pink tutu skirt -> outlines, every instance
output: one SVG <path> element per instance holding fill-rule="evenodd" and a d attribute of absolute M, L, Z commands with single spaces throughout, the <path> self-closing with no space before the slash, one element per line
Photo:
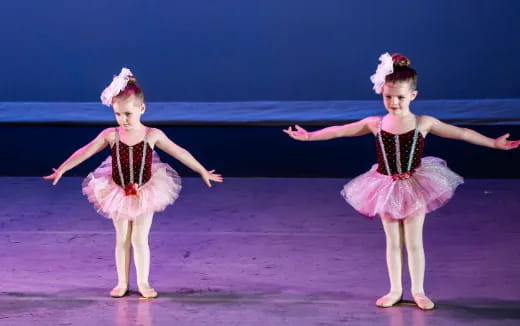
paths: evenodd
<path fill-rule="evenodd" d="M 140 188 L 138 196 L 126 196 L 123 188 L 112 180 L 112 159 L 110 156 L 95 170 L 88 175 L 84 180 L 82 184 L 82 189 L 83 193 L 94 206 L 99 214 L 115 220 L 121 219 L 134 220 L 141 216 L 150 214 L 164 210 L 167 206 L 171 204 L 178 198 L 181 187 L 181 180 L 176 171 L 172 169 L 169 165 L 161 162 L 157 154 L 153 151 L 152 164 L 152 174 L 151 179 Z"/>
<path fill-rule="evenodd" d="M 449 169 L 444 160 L 434 157 L 425 157 L 421 160 L 421 164 L 408 179 L 394 180 L 389 176 L 376 172 L 377 164 L 373 165 L 369 171 L 355 178 L 345 185 L 341 194 L 349 204 L 362 214 L 371 217 L 378 215 L 398 219 L 403 219 L 417 214 L 430 212 L 442 206 L 452 197 L 455 190 L 463 182 L 463 178 Z"/>

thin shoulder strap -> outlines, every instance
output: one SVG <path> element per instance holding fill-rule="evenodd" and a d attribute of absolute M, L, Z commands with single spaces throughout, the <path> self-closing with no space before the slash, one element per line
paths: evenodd
<path fill-rule="evenodd" d="M 378 134 L 380 134 L 382 130 L 382 121 L 383 117 L 379 117 L 378 128 Z"/>
<path fill-rule="evenodd" d="M 144 138 L 144 142 L 146 143 L 148 139 L 148 135 L 150 131 L 152 128 L 148 127 L 147 127 Z"/>
<path fill-rule="evenodd" d="M 416 122 L 416 126 L 415 130 L 416 134 L 419 130 L 419 118 L 416 114 L 415 118 Z"/>
<path fill-rule="evenodd" d="M 419 117 L 417 116 L 415 117 L 416 121 L 416 126 L 412 142 L 412 145 L 410 151 L 409 158 L 407 166 L 407 171 L 408 173 L 411 169 L 414 154 L 418 138 L 419 134 Z"/>
<path fill-rule="evenodd" d="M 138 184 L 140 187 L 143 183 L 144 170 L 146 159 L 147 148 L 148 144 L 148 139 L 147 141 L 148 134 L 151 128 L 147 128 L 144 138 L 143 143 L 143 150 L 142 154 L 140 170 L 139 173 Z"/>
<path fill-rule="evenodd" d="M 121 186 L 124 188 L 125 187 L 124 180 L 121 163 L 120 155 L 120 151 L 119 132 L 117 127 L 115 128 L 116 134 L 116 139 L 115 143 L 116 151 L 116 160 L 118 171 L 118 172 L 120 179 Z"/>
<path fill-rule="evenodd" d="M 378 133 L 377 135 L 379 144 L 383 158 L 386 171 L 387 171 L 387 175 L 391 175 L 391 171 L 389 165 L 388 159 L 386 154 L 385 147 L 383 142 L 381 133 L 382 129 L 382 118 L 380 118 L 378 128 Z"/>

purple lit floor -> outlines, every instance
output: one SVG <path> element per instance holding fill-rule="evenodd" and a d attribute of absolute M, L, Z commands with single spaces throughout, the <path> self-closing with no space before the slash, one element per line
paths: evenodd
<path fill-rule="evenodd" d="M 373 301 L 388 290 L 384 253 L 384 237 L 380 221 L 361 217 L 342 201 L 339 191 L 345 179 L 229 179 L 223 184 L 207 190 L 199 179 L 185 179 L 181 197 L 175 205 L 155 217 L 150 240 L 152 253 L 151 283 L 161 294 L 156 300 L 141 300 L 136 293 L 121 299 L 111 299 L 107 294 L 116 281 L 113 259 L 113 229 L 110 221 L 98 216 L 80 192 L 81 178 L 66 178 L 55 188 L 38 178 L 6 177 L 0 180 L 0 325 L 322 325 L 519 325 L 520 318 L 520 180 L 467 180 L 447 206 L 428 216 L 425 226 L 425 245 L 427 257 L 426 290 L 438 305 L 434 311 L 425 312 L 408 303 L 389 309 L 376 308 Z M 404 275 L 405 289 L 410 288 L 407 270 Z M 132 290 L 135 283 L 132 267 Z"/>

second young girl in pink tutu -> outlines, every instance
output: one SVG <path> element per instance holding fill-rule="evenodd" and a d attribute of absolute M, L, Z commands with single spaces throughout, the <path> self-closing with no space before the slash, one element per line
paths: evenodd
<path fill-rule="evenodd" d="M 113 107 L 115 117 L 119 127 L 105 129 L 91 142 L 71 155 L 63 164 L 45 179 L 52 179 L 55 186 L 64 173 L 81 163 L 108 146 L 111 148 L 111 155 L 94 171 L 87 176 L 83 183 L 83 192 L 99 213 L 112 220 L 116 231 L 116 240 L 115 255 L 118 283 L 110 293 L 111 297 L 122 297 L 128 293 L 130 260 L 130 248 L 133 247 L 134 261 L 136 269 L 138 290 L 144 298 L 155 298 L 158 294 L 149 284 L 150 254 L 148 239 L 154 213 L 163 210 L 177 199 L 181 188 L 180 177 L 170 166 L 160 161 L 154 150 L 155 146 L 175 158 L 199 174 L 207 185 L 211 188 L 211 181 L 222 182 L 222 177 L 212 171 L 207 171 L 189 152 L 172 142 L 161 130 L 143 125 L 140 120 L 145 111 L 144 94 L 130 70 L 123 68 L 121 72 L 103 92 L 101 96 L 103 104 Z"/>
<path fill-rule="evenodd" d="M 406 57 L 396 54 L 391 56 L 387 53 L 380 57 L 381 62 L 372 78 L 375 92 L 382 95 L 387 114 L 382 117 L 372 116 L 359 121 L 341 126 L 334 126 L 311 132 L 295 125 L 295 131 L 290 127 L 284 131 L 294 139 L 304 141 L 326 140 L 339 137 L 359 136 L 371 133 L 375 136 L 377 156 L 377 163 L 367 172 L 355 178 L 345 186 L 341 193 L 349 204 L 361 213 L 370 216 L 380 215 L 386 237 L 386 256 L 390 285 L 390 292 L 377 300 L 376 305 L 382 307 L 390 307 L 402 299 L 402 244 L 406 245 L 411 283 L 411 294 L 418 307 L 422 309 L 434 309 L 434 303 L 426 296 L 423 288 L 425 267 L 425 259 L 422 234 L 425 214 L 442 206 L 451 198 L 457 186 L 463 182 L 462 178 L 450 170 L 442 159 L 431 157 L 422 157 L 425 138 L 429 134 L 466 141 L 477 145 L 504 150 L 512 149 L 519 146 L 520 141 L 508 141 L 508 134 L 493 140 L 470 129 L 458 127 L 444 123 L 430 116 L 417 116 L 411 112 L 409 106 L 417 95 L 417 74 Z"/>

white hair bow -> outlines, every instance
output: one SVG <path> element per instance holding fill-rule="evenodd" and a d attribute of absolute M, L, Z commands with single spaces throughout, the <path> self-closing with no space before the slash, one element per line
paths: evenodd
<path fill-rule="evenodd" d="M 118 76 L 114 76 L 113 80 L 109 86 L 104 89 L 101 95 L 101 100 L 104 105 L 108 106 L 112 106 L 112 98 L 116 96 L 123 90 L 124 90 L 127 85 L 130 76 L 133 76 L 132 72 L 127 68 L 122 68 L 122 69 Z"/>
<path fill-rule="evenodd" d="M 393 73 L 393 63 L 392 56 L 388 53 L 384 53 L 378 58 L 382 62 L 378 66 L 375 74 L 370 77 L 370 79 L 374 85 L 373 88 L 376 94 L 381 94 L 385 81 L 386 76 Z"/>

